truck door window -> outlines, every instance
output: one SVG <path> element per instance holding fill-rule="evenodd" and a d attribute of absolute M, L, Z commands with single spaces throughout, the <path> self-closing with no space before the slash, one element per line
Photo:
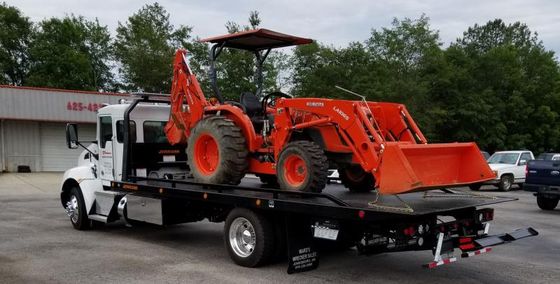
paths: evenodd
<path fill-rule="evenodd" d="M 100 117 L 100 146 L 101 148 L 105 148 L 106 144 L 107 141 L 111 141 L 112 137 L 112 120 L 110 116 L 102 116 L 104 117 Z"/>
<path fill-rule="evenodd" d="M 521 158 L 520 156 L 520 160 L 524 160 L 527 161 L 532 160 L 532 158 L 530 154 L 528 153 L 522 153 Z"/>
<path fill-rule="evenodd" d="M 117 139 L 118 143 L 123 143 L 124 139 L 124 120 L 120 120 L 116 122 Z M 136 141 L 136 125 L 134 121 L 130 121 L 130 125 L 129 138 L 131 143 L 135 143 Z"/>
<path fill-rule="evenodd" d="M 166 122 L 156 121 L 145 121 L 143 125 L 144 141 L 144 143 L 168 143 L 165 133 L 164 129 Z"/>

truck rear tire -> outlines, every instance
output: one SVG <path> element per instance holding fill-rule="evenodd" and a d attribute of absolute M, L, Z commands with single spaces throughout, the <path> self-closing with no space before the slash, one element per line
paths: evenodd
<path fill-rule="evenodd" d="M 196 182 L 215 184 L 230 184 L 237 185 L 245 175 L 248 165 L 247 157 L 248 153 L 245 139 L 239 127 L 235 125 L 232 121 L 224 117 L 218 116 L 213 116 L 202 120 L 193 128 L 188 140 L 187 152 L 188 158 L 188 164 Z"/>
<path fill-rule="evenodd" d="M 225 222 L 224 231 L 224 240 L 226 248 L 231 258 L 236 264 L 246 267 L 256 267 L 264 264 L 268 262 L 274 254 L 275 250 L 275 230 L 273 225 L 268 218 L 253 211 L 243 208 L 234 208 L 228 215 Z"/>
<path fill-rule="evenodd" d="M 89 220 L 84 200 L 83 196 L 79 187 L 73 187 L 70 192 L 70 196 L 67 203 L 67 210 L 71 210 L 70 220 L 74 228 L 78 230 L 88 230 L 92 228 L 92 222 L 93 221 Z"/>
<path fill-rule="evenodd" d="M 347 167 L 340 167 L 338 170 L 340 179 L 342 184 L 352 192 L 369 192 L 375 188 L 375 180 L 374 176 L 370 173 L 364 171 L 360 165 L 351 165 Z"/>
<path fill-rule="evenodd" d="M 548 198 L 541 196 L 537 196 L 537 203 L 540 209 L 545 210 L 554 210 L 558 204 L 559 203 L 559 199 L 557 198 Z"/>
<path fill-rule="evenodd" d="M 498 185 L 498 188 L 503 191 L 510 191 L 513 185 L 513 176 L 509 175 L 502 175 L 500 179 L 500 181 Z"/>
<path fill-rule="evenodd" d="M 328 173 L 328 160 L 322 148 L 313 142 L 309 141 L 295 141 L 287 144 L 280 154 L 277 167 L 277 177 L 281 189 L 291 191 L 315 192 L 320 193 L 326 185 Z"/>

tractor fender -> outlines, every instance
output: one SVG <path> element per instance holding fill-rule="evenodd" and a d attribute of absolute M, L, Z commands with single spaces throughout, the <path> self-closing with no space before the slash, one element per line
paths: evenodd
<path fill-rule="evenodd" d="M 206 112 L 220 112 L 224 116 L 233 121 L 241 130 L 246 140 L 249 151 L 253 152 L 257 151 L 262 143 L 256 133 L 250 118 L 239 108 L 235 106 L 229 105 L 219 105 L 206 108 Z"/>

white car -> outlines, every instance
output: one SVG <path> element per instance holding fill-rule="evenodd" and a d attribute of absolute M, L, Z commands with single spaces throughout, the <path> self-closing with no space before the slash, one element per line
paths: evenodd
<path fill-rule="evenodd" d="M 525 171 L 527 162 L 534 159 L 534 154 L 530 151 L 499 151 L 501 152 L 496 152 L 487 160 L 490 167 L 495 174 L 497 178 L 480 184 L 476 184 L 469 186 L 473 190 L 478 190 L 483 185 L 489 184 L 497 186 L 500 190 L 507 191 L 511 190 L 512 186 L 515 184 L 521 185 L 525 180 Z"/>

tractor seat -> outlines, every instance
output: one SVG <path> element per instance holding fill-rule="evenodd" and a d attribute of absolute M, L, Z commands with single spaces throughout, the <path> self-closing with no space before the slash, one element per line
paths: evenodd
<path fill-rule="evenodd" d="M 245 92 L 241 94 L 240 98 L 240 102 L 245 108 L 245 110 L 247 114 L 251 119 L 256 116 L 262 116 L 263 114 L 263 110 L 262 105 L 257 96 L 252 93 L 248 92 Z"/>
<path fill-rule="evenodd" d="M 246 92 L 241 94 L 240 100 L 240 104 L 244 106 L 246 114 L 248 115 L 251 121 L 256 132 L 260 132 L 262 130 L 265 120 L 269 121 L 270 125 L 274 125 L 274 121 L 273 117 L 266 116 L 263 109 L 262 104 L 257 97 L 257 96 L 252 93 Z"/>

